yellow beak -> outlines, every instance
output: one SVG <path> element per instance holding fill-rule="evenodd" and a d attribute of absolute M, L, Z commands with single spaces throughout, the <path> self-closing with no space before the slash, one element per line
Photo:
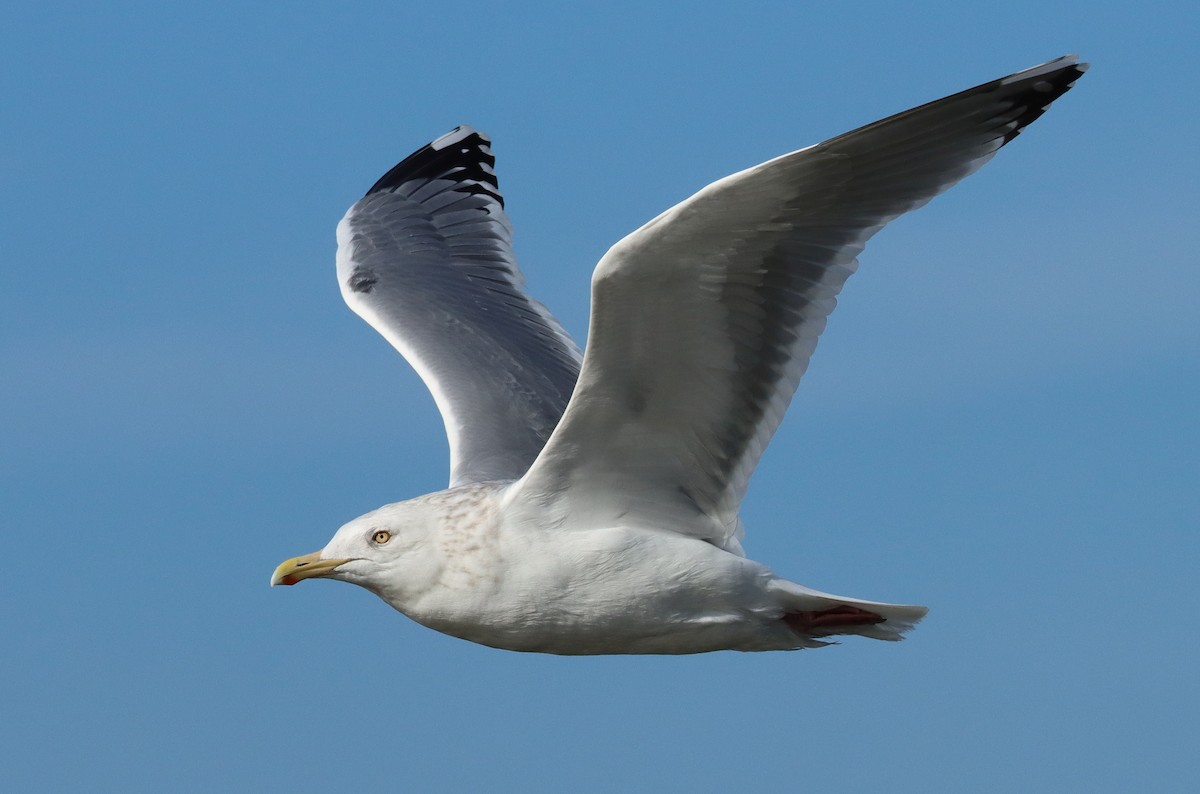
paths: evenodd
<path fill-rule="evenodd" d="M 288 585 L 293 585 L 304 579 L 316 577 L 328 576 L 339 566 L 351 560 L 347 559 L 321 559 L 320 552 L 314 552 L 309 554 L 289 559 L 280 564 L 273 573 L 270 583 L 272 587 L 279 584 Z"/>

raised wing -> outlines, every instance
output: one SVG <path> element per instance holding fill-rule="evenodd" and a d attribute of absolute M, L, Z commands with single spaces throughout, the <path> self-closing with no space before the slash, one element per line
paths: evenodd
<path fill-rule="evenodd" d="M 572 392 L 579 370 L 580 350 L 546 308 L 527 294 L 511 246 L 511 226 L 498 191 L 488 137 L 468 127 L 459 127 L 406 158 L 380 179 L 347 213 L 338 226 L 337 272 L 342 294 L 349 306 L 379 332 L 406 358 L 428 386 L 442 415 L 450 445 L 451 486 L 489 480 L 516 479 L 525 473 L 554 429 Z"/>
<path fill-rule="evenodd" d="M 620 241 L 602 259 L 593 275 L 591 327 L 579 383 L 560 424 L 528 474 L 515 486 L 514 497 L 555 509 L 572 527 L 642 521 L 696 535 L 728 548 L 737 548 L 737 508 L 759 457 L 780 422 L 842 288 L 867 240 L 890 220 L 926 202 L 978 168 L 1064 93 L 1087 67 L 1066 57 L 922 106 L 724 178 L 671 209 Z"/>

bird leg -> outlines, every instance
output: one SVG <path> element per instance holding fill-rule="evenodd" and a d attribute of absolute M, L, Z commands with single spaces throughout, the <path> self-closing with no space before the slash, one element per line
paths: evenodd
<path fill-rule="evenodd" d="M 830 628 L 837 627 L 875 624 L 885 621 L 884 617 L 876 613 L 863 609 L 847 605 L 841 605 L 829 609 L 817 611 L 805 611 L 785 613 L 782 619 L 793 630 L 802 633 L 811 633 L 815 629 L 827 632 Z"/>

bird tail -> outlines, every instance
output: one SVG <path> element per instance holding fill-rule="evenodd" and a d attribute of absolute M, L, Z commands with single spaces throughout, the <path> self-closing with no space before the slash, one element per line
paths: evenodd
<path fill-rule="evenodd" d="M 783 622 L 804 641 L 803 646 L 828 644 L 813 639 L 837 635 L 857 635 L 885 641 L 897 641 L 925 617 L 928 610 L 925 606 L 884 603 L 851 598 L 820 592 L 783 579 L 774 579 L 769 586 L 784 609 Z"/>

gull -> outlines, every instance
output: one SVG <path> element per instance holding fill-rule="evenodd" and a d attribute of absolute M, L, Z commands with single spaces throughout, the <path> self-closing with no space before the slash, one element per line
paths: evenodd
<path fill-rule="evenodd" d="M 926 607 L 868 601 L 824 593 L 785 579 L 744 555 L 739 506 L 758 460 L 781 420 L 843 287 L 868 239 L 892 219 L 927 202 L 984 164 L 1072 86 L 1088 66 L 1069 55 L 912 109 L 718 180 L 621 239 L 601 259 L 592 275 L 590 331 L 583 353 L 548 310 L 524 290 L 487 136 L 463 125 L 422 148 L 385 173 L 338 224 L 337 276 L 345 302 L 400 352 L 430 389 L 446 426 L 451 466 L 449 489 L 381 507 L 343 525 L 323 549 L 279 564 L 271 585 L 328 577 L 362 586 L 408 617 L 434 630 L 495 648 L 558 654 L 681 654 L 725 650 L 790 650 L 827 645 L 838 634 L 897 641 L 926 615 Z"/>

